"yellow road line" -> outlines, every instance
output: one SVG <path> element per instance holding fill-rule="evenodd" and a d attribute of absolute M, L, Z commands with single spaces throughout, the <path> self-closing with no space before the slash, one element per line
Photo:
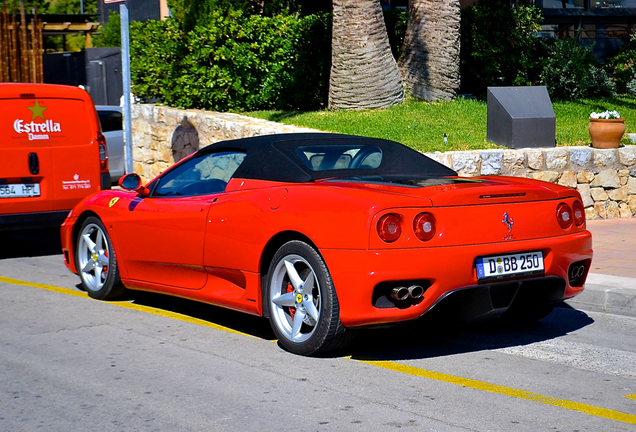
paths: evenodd
<path fill-rule="evenodd" d="M 466 387 L 497 394 L 501 394 L 511 397 L 540 403 L 580 412 L 589 415 L 613 420 L 636 425 L 636 415 L 633 415 L 563 399 L 559 399 L 530 392 L 451 375 L 426 370 L 389 361 L 361 360 L 355 360 L 378 367 L 402 373 Z"/>
<path fill-rule="evenodd" d="M 471 379 L 426 370 L 390 361 L 366 360 L 348 357 L 356 361 L 377 367 L 397 372 L 461 386 L 474 389 L 558 407 L 579 412 L 593 416 L 636 425 L 636 415 L 629 414 L 567 400 L 550 397 L 539 394 Z M 121 307 L 145 312 L 195 324 L 235 334 L 258 338 L 255 336 L 241 332 L 219 325 L 185 315 L 147 306 L 121 301 L 107 303 Z M 29 286 L 78 297 L 89 298 L 86 293 L 54 286 L 23 281 L 0 276 L 0 282 L 17 285 Z M 624 396 L 636 400 L 636 394 Z"/>
<path fill-rule="evenodd" d="M 19 280 L 0 276 L 0 282 L 2 282 L 15 285 L 28 286 L 39 288 L 60 293 L 73 296 L 80 297 L 88 298 L 88 295 L 84 292 L 77 291 L 75 290 L 48 285 L 30 282 L 23 281 Z"/>
<path fill-rule="evenodd" d="M 195 318 L 185 315 L 156 308 L 123 301 L 108 301 L 107 304 L 115 305 L 120 307 L 149 313 L 199 325 L 236 334 L 255 338 L 255 336 L 245 333 L 200 319 Z M 3 282 L 16 285 L 29 286 L 55 292 L 78 297 L 89 298 L 87 293 L 65 288 L 13 279 L 0 276 L 0 282 Z"/>

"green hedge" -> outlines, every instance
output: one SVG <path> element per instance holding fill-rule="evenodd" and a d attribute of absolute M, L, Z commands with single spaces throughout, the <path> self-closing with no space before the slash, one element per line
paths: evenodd
<path fill-rule="evenodd" d="M 613 57 L 608 63 L 613 75 L 619 93 L 624 93 L 628 92 L 635 93 L 634 91 L 636 75 L 636 32 L 632 32 L 630 39 L 630 42 L 623 47 L 616 56 Z"/>
<path fill-rule="evenodd" d="M 197 25 L 201 25 L 208 22 L 211 16 L 216 12 L 226 14 L 236 11 L 241 11 L 246 15 L 258 15 L 271 17 L 278 15 L 300 15 L 301 9 L 300 1 L 294 0 L 204 0 L 168 0 L 168 6 L 174 16 L 183 26 L 186 32 L 193 30 Z"/>
<path fill-rule="evenodd" d="M 157 100 L 168 101 L 173 99 L 181 90 L 175 86 L 175 79 L 181 75 L 182 71 L 179 63 L 184 51 L 183 42 L 183 35 L 176 21 L 170 19 L 163 21 L 150 20 L 130 23 L 131 80 L 133 87 L 133 93 L 138 97 L 145 100 Z"/>
<path fill-rule="evenodd" d="M 276 108 L 309 109 L 321 108 L 326 105 L 330 67 L 331 17 L 327 14 L 302 17 L 284 16 L 265 17 L 257 16 L 244 17 L 242 11 L 231 11 L 227 13 L 213 12 L 205 26 L 198 26 L 185 34 L 175 20 L 140 22 L 131 26 L 131 59 L 133 90 L 136 95 L 144 99 L 159 99 L 168 105 L 184 108 L 197 108 L 224 111 L 235 111 Z"/>
<path fill-rule="evenodd" d="M 535 33 L 541 29 L 542 16 L 539 7 L 521 0 L 516 7 L 510 7 L 508 0 L 480 0 L 477 5 L 464 8 L 461 12 L 461 61 L 460 68 L 462 93 L 470 93 L 480 96 L 484 95 L 488 86 L 501 85 L 529 85 L 536 80 L 540 67 L 541 45 Z"/>
<path fill-rule="evenodd" d="M 583 98 L 607 97 L 616 95 L 616 85 L 609 78 L 605 70 L 597 67 L 597 61 L 592 53 L 591 48 L 580 46 L 575 38 L 569 39 L 558 39 L 546 44 L 548 54 L 544 60 L 543 69 L 541 73 L 541 83 L 547 86 L 549 94 L 553 99 L 568 100 Z"/>

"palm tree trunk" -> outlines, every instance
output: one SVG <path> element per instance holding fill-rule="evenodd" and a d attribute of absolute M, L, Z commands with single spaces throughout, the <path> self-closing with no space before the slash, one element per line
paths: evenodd
<path fill-rule="evenodd" d="M 330 76 L 329 105 L 330 109 L 368 109 L 384 107 L 402 102 L 404 98 L 404 92 L 398 68 L 391 51 L 381 8 L 380 0 L 333 0 L 333 8 L 332 67 Z"/>
<path fill-rule="evenodd" d="M 459 69 L 460 63 L 460 0 L 411 0 L 409 21 L 401 55 L 399 61 L 399 67 L 405 87 L 411 96 L 416 98 L 430 101 L 437 100 L 449 100 L 455 97 L 459 89 L 460 79 Z"/>

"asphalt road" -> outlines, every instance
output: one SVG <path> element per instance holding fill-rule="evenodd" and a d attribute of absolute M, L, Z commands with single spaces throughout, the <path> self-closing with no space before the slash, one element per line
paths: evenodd
<path fill-rule="evenodd" d="M 360 332 L 354 345 L 339 357 L 305 358 L 286 353 L 276 343 L 266 320 L 206 305 L 139 292 L 120 302 L 102 302 L 89 299 L 77 287 L 80 280 L 65 269 L 54 239 L 41 234 L 34 237 L 0 236 L 0 415 L 0 431 L 243 431 L 381 431 L 402 429 L 427 431 L 636 431 L 636 318 L 561 308 L 537 324 L 515 327 L 496 322 L 462 325 L 428 319 L 393 329 Z"/>

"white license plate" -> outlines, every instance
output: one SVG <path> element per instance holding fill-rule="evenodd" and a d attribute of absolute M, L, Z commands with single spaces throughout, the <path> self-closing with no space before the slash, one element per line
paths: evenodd
<path fill-rule="evenodd" d="M 510 277 L 541 273 L 544 271 L 544 263 L 542 251 L 535 251 L 529 252 L 477 258 L 477 275 L 479 279 Z"/>
<path fill-rule="evenodd" d="M 8 184 L 0 185 L 0 198 L 30 197 L 35 197 L 40 196 L 40 185 L 36 183 L 37 184 Z"/>

